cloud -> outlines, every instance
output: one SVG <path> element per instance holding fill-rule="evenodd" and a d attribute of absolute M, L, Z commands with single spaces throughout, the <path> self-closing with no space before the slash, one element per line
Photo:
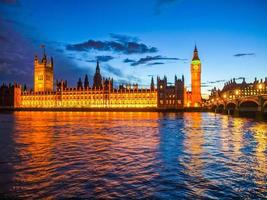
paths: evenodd
<path fill-rule="evenodd" d="M 236 78 L 234 79 L 236 80 L 242 80 L 246 77 L 238 77 Z"/>
<path fill-rule="evenodd" d="M 113 74 L 119 77 L 124 77 L 124 75 L 121 69 L 117 68 L 114 67 L 108 64 L 104 64 L 102 67 L 104 70 L 105 71 L 109 73 Z"/>
<path fill-rule="evenodd" d="M 8 5 L 18 5 L 21 3 L 17 0 L 0 0 L 0 3 Z"/>
<path fill-rule="evenodd" d="M 129 36 L 125 35 L 110 33 L 110 37 L 114 39 L 119 42 L 123 43 L 128 42 L 138 42 L 141 40 L 137 37 Z"/>
<path fill-rule="evenodd" d="M 208 81 L 201 84 L 214 84 L 224 82 L 227 80 L 216 80 L 214 81 Z"/>
<path fill-rule="evenodd" d="M 113 56 L 105 55 L 103 56 L 95 56 L 95 59 L 87 60 L 85 61 L 89 62 L 93 62 L 94 63 L 98 61 L 101 62 L 107 62 L 115 58 Z"/>
<path fill-rule="evenodd" d="M 238 53 L 240 54 L 235 54 L 232 56 L 237 57 L 249 56 L 253 56 L 256 54 L 254 53 Z"/>
<path fill-rule="evenodd" d="M 141 83 L 142 80 L 139 78 L 133 75 L 125 75 L 121 69 L 114 67 L 108 64 L 105 64 L 99 67 L 102 68 L 104 72 L 104 74 L 109 74 L 110 76 L 114 75 L 118 77 L 111 77 L 114 78 L 115 84 L 116 85 L 120 85 L 118 84 L 133 82 L 137 83 Z"/>
<path fill-rule="evenodd" d="M 135 60 L 127 58 L 122 61 L 125 63 L 130 63 L 135 62 Z"/>
<path fill-rule="evenodd" d="M 216 80 L 212 81 L 202 82 L 201 85 L 202 88 L 214 87 L 214 84 L 223 83 L 227 81 L 225 80 Z"/>
<path fill-rule="evenodd" d="M 162 62 L 155 62 L 151 63 L 148 63 L 147 66 L 160 65 L 165 64 Z"/>
<path fill-rule="evenodd" d="M 108 51 L 116 53 L 131 54 L 139 54 L 150 53 L 154 53 L 158 51 L 156 47 L 150 47 L 145 44 L 139 42 L 133 37 L 121 35 L 113 34 L 111 34 L 112 39 L 116 39 L 114 40 L 107 41 L 93 40 L 91 39 L 87 41 L 80 43 L 74 44 L 70 44 L 66 45 L 66 49 L 72 51 L 89 51 L 93 50 L 100 51 Z"/>
<path fill-rule="evenodd" d="M 0 35 L 0 42 L 8 42 L 8 38 Z"/>
<path fill-rule="evenodd" d="M 111 56 L 106 55 L 108 56 L 96 56 L 96 60 L 100 61 L 101 62 L 107 62 L 115 58 Z"/>
<path fill-rule="evenodd" d="M 131 66 L 135 66 L 143 64 L 152 65 L 161 64 L 165 64 L 161 62 L 148 63 L 152 61 L 165 60 L 186 60 L 188 59 L 173 58 L 169 57 L 165 57 L 158 55 L 156 56 L 147 56 L 143 58 L 141 58 L 138 60 L 132 60 L 128 59 L 128 58 L 123 61 L 126 63 L 131 63 Z"/>

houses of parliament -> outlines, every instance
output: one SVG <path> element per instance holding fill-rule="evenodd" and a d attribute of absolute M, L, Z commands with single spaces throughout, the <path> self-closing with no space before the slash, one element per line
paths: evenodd
<path fill-rule="evenodd" d="M 186 91 L 184 77 L 183 75 L 181 79 L 174 77 L 174 84 L 168 84 L 166 75 L 163 79 L 157 76 L 156 85 L 152 76 L 151 81 L 150 88 L 139 88 L 137 84 L 132 84 L 120 85 L 115 88 L 112 78 L 103 78 L 101 74 L 100 64 L 97 60 L 96 68 L 92 84 L 90 84 L 87 74 L 83 80 L 80 78 L 77 83 L 77 87 L 68 87 L 67 81 L 58 81 L 54 82 L 54 67 L 53 58 L 48 59 L 45 53 L 40 61 L 36 55 L 34 58 L 34 86 L 33 90 L 22 89 L 22 86 L 16 83 L 7 85 L 3 84 L 0 88 L 0 108 L 21 109 L 68 109 L 83 108 L 88 109 L 92 108 L 99 109 L 154 109 L 158 110 L 179 109 L 186 107 L 202 107 L 201 88 L 201 62 L 198 55 L 197 47 L 195 47 L 191 64 L 191 91 Z"/>

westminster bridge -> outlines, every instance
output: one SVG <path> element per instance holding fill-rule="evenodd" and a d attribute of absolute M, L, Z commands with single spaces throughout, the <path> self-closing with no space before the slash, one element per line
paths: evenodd
<path fill-rule="evenodd" d="M 228 81 L 224 86 L 222 90 L 214 88 L 211 92 L 209 99 L 205 103 L 206 107 L 215 112 L 220 113 L 228 114 L 237 116 L 241 115 L 248 116 L 255 116 L 259 118 L 264 118 L 267 114 L 267 78 L 265 78 L 265 81 L 255 79 L 254 83 L 246 83 L 244 78 L 242 83 L 237 83 L 235 79 Z"/>

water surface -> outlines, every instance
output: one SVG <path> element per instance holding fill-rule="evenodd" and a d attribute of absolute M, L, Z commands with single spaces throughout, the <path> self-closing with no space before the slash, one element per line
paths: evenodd
<path fill-rule="evenodd" d="M 191 113 L 171 114 L 135 112 L 15 112 L 14 113 L 0 114 L 0 194 L 15 197 L 21 197 L 25 199 L 54 199 L 78 197 L 85 198 L 115 199 L 119 198 L 190 199 L 202 199 L 242 198 L 261 199 L 266 198 L 267 184 L 267 122 L 257 122 L 251 119 L 236 118 L 210 113 Z"/>

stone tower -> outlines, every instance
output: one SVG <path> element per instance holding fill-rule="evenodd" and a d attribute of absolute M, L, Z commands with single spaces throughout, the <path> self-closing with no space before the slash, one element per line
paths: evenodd
<path fill-rule="evenodd" d="M 53 67 L 53 60 L 52 56 L 49 63 L 48 61 L 45 52 L 45 50 L 41 61 L 39 61 L 37 55 L 35 56 L 34 61 L 34 92 L 42 92 L 53 91 L 53 80 L 54 76 Z"/>
<path fill-rule="evenodd" d="M 197 107 L 201 106 L 202 99 L 201 94 L 201 62 L 198 55 L 198 51 L 196 46 L 195 46 L 193 58 L 191 64 L 191 82 L 192 100 L 191 98 L 192 105 L 190 106 Z"/>

